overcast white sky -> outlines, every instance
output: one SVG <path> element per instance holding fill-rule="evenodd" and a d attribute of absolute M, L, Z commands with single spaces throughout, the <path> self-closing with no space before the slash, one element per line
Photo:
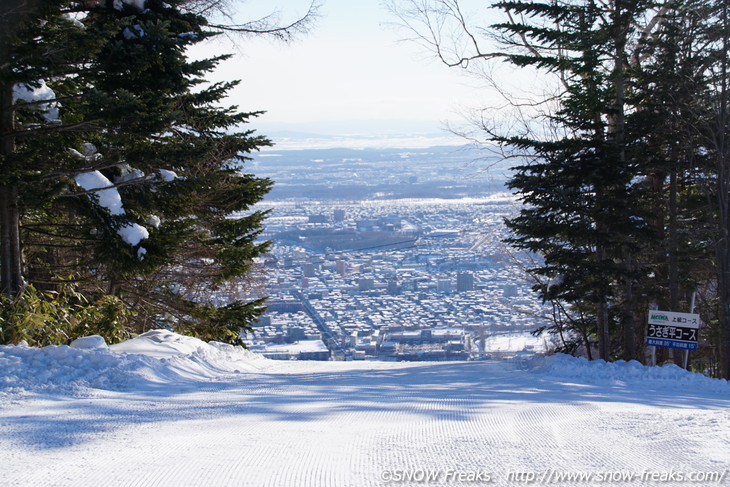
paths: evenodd
<path fill-rule="evenodd" d="M 460 108 L 478 106 L 485 97 L 484 88 L 477 89 L 476 82 L 457 70 L 441 65 L 426 49 L 409 42 L 401 42 L 409 34 L 394 26 L 395 19 L 379 0 L 323 0 L 320 19 L 310 34 L 288 45 L 262 40 L 246 40 L 239 43 L 236 56 L 221 66 L 216 75 L 217 79 L 241 79 L 242 83 L 230 99 L 243 110 L 266 110 L 267 114 L 255 123 L 266 130 L 274 129 L 319 132 L 337 130 L 341 132 L 413 131 L 438 130 L 444 121 L 460 119 Z M 308 0 L 248 0 L 237 5 L 241 17 L 254 17 L 279 8 L 287 20 L 303 14 L 309 5 Z M 216 42 L 205 46 L 205 54 L 233 51 L 233 47 Z"/>

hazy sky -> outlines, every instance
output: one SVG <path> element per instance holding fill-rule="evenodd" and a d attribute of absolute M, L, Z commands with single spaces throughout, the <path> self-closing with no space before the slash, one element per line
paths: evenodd
<path fill-rule="evenodd" d="M 477 89 L 475 81 L 441 64 L 423 48 L 409 42 L 401 42 L 409 34 L 393 25 L 396 20 L 379 0 L 324 0 L 320 18 L 311 33 L 288 45 L 259 39 L 241 41 L 236 49 L 237 55 L 220 67 L 216 75 L 217 79 L 241 79 L 242 83 L 232 96 L 231 101 L 245 110 L 267 110 L 266 114 L 256 124 L 268 128 L 320 131 L 338 129 L 342 132 L 373 131 L 393 129 L 422 131 L 429 127 L 439 129 L 441 122 L 460 119 L 459 111 L 462 107 L 479 105 L 485 89 Z M 239 3 L 239 15 L 253 17 L 279 8 L 285 21 L 304 13 L 309 5 L 308 0 L 249 0 Z M 234 50 L 229 44 L 213 43 L 205 46 L 205 54 Z"/>

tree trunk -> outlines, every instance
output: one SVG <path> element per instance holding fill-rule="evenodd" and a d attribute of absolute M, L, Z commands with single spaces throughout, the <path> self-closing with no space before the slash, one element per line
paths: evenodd
<path fill-rule="evenodd" d="M 630 16 L 623 7 L 621 0 L 615 0 L 613 7 L 613 39 L 614 61 L 612 81 L 615 94 L 613 102 L 613 112 L 608 118 L 607 140 L 611 145 L 611 153 L 617 158 L 615 162 L 621 172 L 626 171 L 625 116 L 625 95 L 626 75 L 625 71 L 628 64 L 626 52 L 626 47 Z M 624 355 L 628 360 L 636 359 L 636 334 L 634 302 L 633 296 L 632 255 L 628 247 L 633 236 L 626 234 L 622 263 L 625 275 L 621 284 L 624 290 L 623 309 L 621 315 L 623 319 L 624 331 L 623 341 Z"/>
<path fill-rule="evenodd" d="M 624 284 L 624 349 L 624 353 L 626 360 L 636 360 L 638 357 L 636 343 L 636 329 L 635 308 L 633 271 L 632 258 L 632 253 L 626 249 L 624 259 L 624 265 L 627 275 Z"/>
<path fill-rule="evenodd" d="M 19 233 L 19 215 L 17 203 L 17 188 L 13 186 L 2 186 L 0 190 L 0 253 L 3 257 L 0 262 L 2 274 L 1 283 L 2 292 L 11 296 L 17 295 L 23 284 L 21 269 L 21 251 Z"/>
<path fill-rule="evenodd" d="M 586 351 L 587 359 L 592 361 L 593 359 L 593 354 L 591 346 L 591 344 L 588 333 L 585 327 L 580 327 L 580 331 Z"/>
<path fill-rule="evenodd" d="M 727 61 L 728 51 L 728 11 L 727 3 L 723 1 L 723 9 L 722 13 L 724 30 L 721 68 L 720 105 L 718 116 L 716 139 L 717 149 L 717 167 L 718 175 L 717 179 L 718 227 L 717 260 L 718 289 L 720 328 L 720 367 L 722 376 L 730 380 L 730 204 L 730 161 L 728 157 L 727 140 L 726 132 L 728 127 L 728 65 Z"/>
<path fill-rule="evenodd" d="M 597 305 L 597 314 L 596 318 L 599 358 L 608 361 L 611 349 L 610 342 L 609 319 L 608 306 L 606 294 L 604 292 L 599 298 L 600 300 Z M 596 250 L 596 256 L 599 263 L 603 264 L 606 260 L 606 249 L 600 244 Z"/>
<path fill-rule="evenodd" d="M 610 337 L 608 319 L 608 307 L 606 302 L 599 302 L 597 310 L 597 322 L 598 344 L 599 359 L 608 361 L 610 348 Z"/>
<path fill-rule="evenodd" d="M 20 231 L 20 216 L 18 204 L 18 187 L 12 182 L 3 182 L 0 186 L 0 288 L 7 295 L 16 296 L 22 286 Z M 8 135 L 14 131 L 13 98 L 13 87 L 9 84 L 0 85 L 0 156 L 11 156 L 15 149 L 14 137 Z M 0 169 L 4 177 L 12 181 L 11 168 L 4 164 Z"/>
<path fill-rule="evenodd" d="M 669 240 L 668 245 L 669 267 L 669 287 L 670 301 L 669 305 L 671 311 L 679 312 L 680 298 L 679 273 L 678 264 L 678 240 L 677 217 L 677 174 L 675 170 L 670 173 L 669 192 Z"/>

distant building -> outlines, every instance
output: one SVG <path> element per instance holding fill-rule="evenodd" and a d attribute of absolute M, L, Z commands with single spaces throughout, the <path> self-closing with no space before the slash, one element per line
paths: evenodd
<path fill-rule="evenodd" d="M 356 222 L 356 227 L 358 231 L 374 230 L 378 226 L 379 222 L 373 219 L 364 219 Z"/>
<path fill-rule="evenodd" d="M 472 273 L 457 273 L 457 292 L 462 293 L 460 292 L 465 292 L 474 290 L 474 277 Z"/>
<path fill-rule="evenodd" d="M 301 302 L 297 300 L 273 300 L 267 303 L 267 311 L 269 312 L 292 313 L 296 313 L 305 310 Z M 265 324 L 270 324 L 270 317 L 263 317 L 264 318 L 268 318 L 268 323 Z"/>
<path fill-rule="evenodd" d="M 396 280 L 392 280 L 387 282 L 387 293 L 394 296 L 400 294 L 400 287 L 397 281 Z"/>
<path fill-rule="evenodd" d="M 330 357 L 329 351 L 322 340 L 317 339 L 315 340 L 302 340 L 291 344 L 279 345 L 270 345 L 260 349 L 253 349 L 267 358 L 277 360 L 312 360 L 327 361 Z"/>
<path fill-rule="evenodd" d="M 441 279 L 437 281 L 437 291 L 440 292 L 447 293 L 451 293 L 452 291 L 452 283 L 450 279 Z"/>
<path fill-rule="evenodd" d="M 409 279 L 409 280 L 404 281 L 401 287 L 401 290 L 406 292 L 410 291 L 411 292 L 416 292 L 418 289 L 418 284 L 417 280 L 413 279 Z"/>
<path fill-rule="evenodd" d="M 340 275 L 341 276 L 345 276 L 347 269 L 347 262 L 343 260 L 337 260 L 335 265 L 336 273 Z"/>
<path fill-rule="evenodd" d="M 402 221 L 401 217 L 397 216 L 391 216 L 387 217 L 381 218 L 378 221 L 378 225 L 385 230 L 400 230 L 402 227 Z"/>
<path fill-rule="evenodd" d="M 346 213 L 344 209 L 338 209 L 334 210 L 334 217 L 333 217 L 335 222 L 341 222 L 345 220 L 346 218 Z"/>
<path fill-rule="evenodd" d="M 324 215 L 310 215 L 308 218 L 308 222 L 316 224 L 327 223 L 327 217 Z"/>
<path fill-rule="evenodd" d="M 303 266 L 303 276 L 307 278 L 310 278 L 315 277 L 316 273 L 316 269 L 315 264 L 311 263 L 305 263 Z"/>
<path fill-rule="evenodd" d="M 358 280 L 358 287 L 359 291 L 367 291 L 372 290 L 375 288 L 375 284 L 374 279 L 364 278 Z"/>
<path fill-rule="evenodd" d="M 301 340 L 304 340 L 306 337 L 304 328 L 295 327 L 291 327 L 287 329 L 287 342 L 290 343 Z"/>

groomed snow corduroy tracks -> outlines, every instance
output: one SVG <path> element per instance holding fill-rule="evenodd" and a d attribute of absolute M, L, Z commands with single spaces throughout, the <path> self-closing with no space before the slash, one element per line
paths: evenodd
<path fill-rule="evenodd" d="M 0 485 L 149 486 L 351 486 L 400 485 L 527 485 L 533 484 L 566 485 L 713 485 L 710 481 L 679 482 L 677 475 L 722 474 L 730 465 L 730 388 L 721 382 L 710 386 L 663 379 L 651 380 L 621 380 L 599 372 L 573 376 L 554 362 L 548 368 L 496 362 L 434 363 L 368 363 L 280 362 L 253 360 L 247 370 L 210 377 L 180 377 L 136 384 L 124 391 L 89 389 L 71 395 L 30 393 L 7 396 L 0 411 Z M 594 476 L 579 481 L 562 477 L 570 474 Z M 727 472 L 720 485 L 730 483 Z"/>

